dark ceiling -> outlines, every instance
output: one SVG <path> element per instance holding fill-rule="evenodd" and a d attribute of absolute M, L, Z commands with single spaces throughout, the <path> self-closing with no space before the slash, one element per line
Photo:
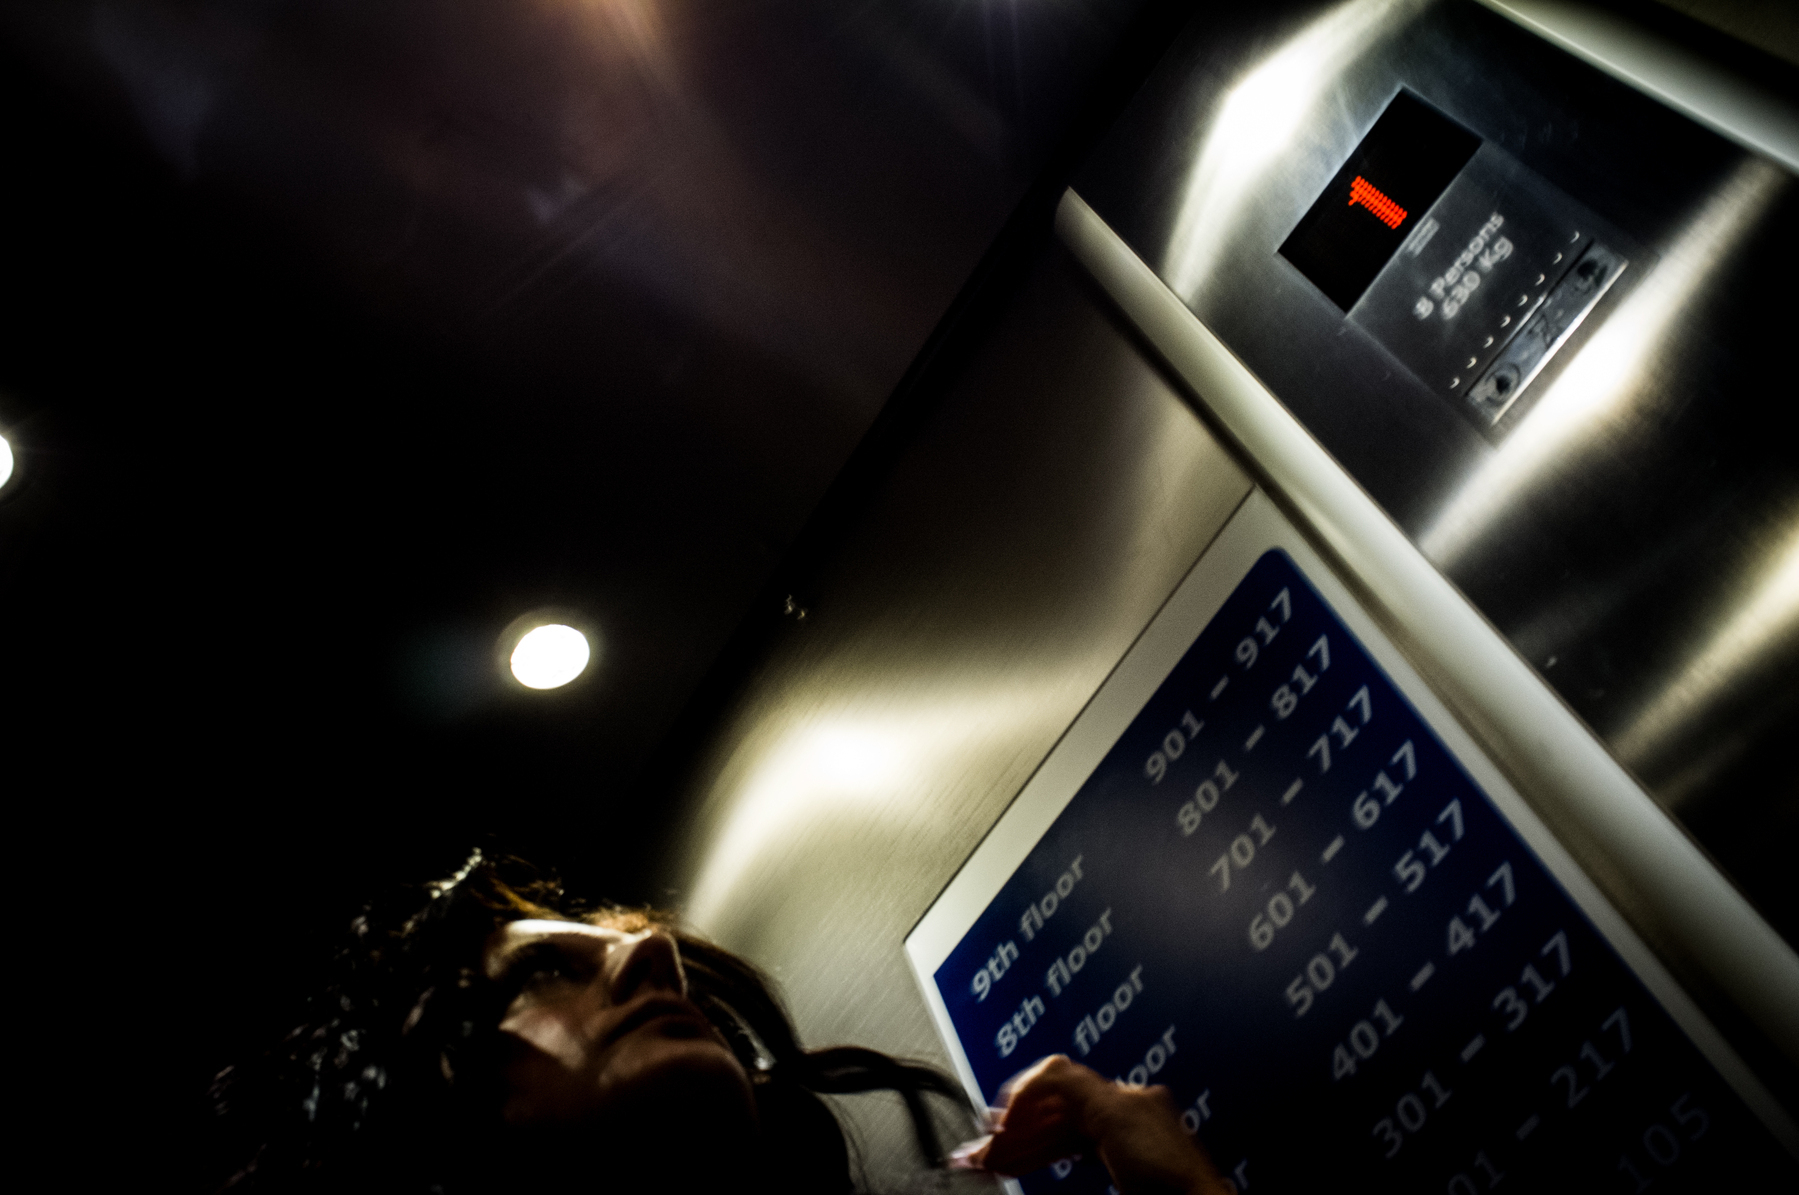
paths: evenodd
<path fill-rule="evenodd" d="M 206 921 L 206 934 L 153 934 L 142 965 L 199 993 L 164 1061 L 184 1091 L 284 1014 L 287 991 L 370 884 L 441 872 L 483 835 L 548 860 L 603 896 L 660 900 L 654 850 L 671 811 L 654 800 L 747 632 L 777 614 L 784 560 L 1021 200 L 1052 189 L 1073 132 L 1155 41 L 1145 3 L 990 0 L 259 0 L 253 3 L 47 0 L 0 9 L 0 74 L 8 163 L 1 230 L 0 425 L 17 448 L 20 473 L 0 501 L 0 594 L 7 616 L 11 743 L 33 856 L 120 908 Z M 599 664 L 572 688 L 536 695 L 501 683 L 493 651 L 502 627 L 546 604 L 575 610 L 599 631 Z"/>

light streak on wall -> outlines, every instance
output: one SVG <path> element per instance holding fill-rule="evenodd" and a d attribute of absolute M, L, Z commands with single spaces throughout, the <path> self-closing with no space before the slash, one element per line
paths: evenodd
<path fill-rule="evenodd" d="M 1034 693 L 999 692 L 874 713 L 863 710 L 819 711 L 771 733 L 763 729 L 737 750 L 750 769 L 740 783 L 730 785 L 730 805 L 702 850 L 703 863 L 683 912 L 694 925 L 713 934 L 723 930 L 745 885 L 763 868 L 782 869 L 785 844 L 833 820 L 883 828 L 900 838 L 912 821 L 932 808 L 924 793 L 940 785 L 945 772 L 954 773 L 957 756 L 978 757 L 994 739 L 1005 740 L 1014 730 L 1013 722 L 1035 710 Z"/>
<path fill-rule="evenodd" d="M 1614 740 L 1614 747 L 1626 761 L 1661 756 L 1680 746 L 1683 731 L 1740 687 L 1742 676 L 1781 654 L 1779 649 L 1799 637 L 1799 511 L 1795 511 L 1783 541 L 1762 559 L 1758 573 L 1729 588 L 1732 608 L 1709 637 L 1680 666 L 1669 683 L 1655 688 L 1653 699 L 1637 712 Z"/>
<path fill-rule="evenodd" d="M 1348 0 L 1313 21 L 1231 89 L 1211 122 L 1188 179 L 1164 259 L 1163 275 L 1173 292 L 1190 299 L 1210 274 L 1218 258 L 1238 228 L 1243 209 L 1266 190 L 1259 185 L 1265 172 L 1284 156 L 1290 155 L 1307 122 L 1319 119 L 1318 106 L 1327 89 L 1338 87 L 1342 70 L 1401 22 L 1406 10 L 1424 7 L 1423 0 Z"/>

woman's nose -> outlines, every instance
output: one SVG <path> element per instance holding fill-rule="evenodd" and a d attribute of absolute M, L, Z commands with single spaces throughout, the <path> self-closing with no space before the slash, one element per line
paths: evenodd
<path fill-rule="evenodd" d="M 615 947 L 609 960 L 609 993 L 613 1004 L 625 1002 L 645 990 L 663 990 L 685 997 L 688 991 L 677 945 L 672 938 L 658 931 L 648 931 L 634 939 Z"/>

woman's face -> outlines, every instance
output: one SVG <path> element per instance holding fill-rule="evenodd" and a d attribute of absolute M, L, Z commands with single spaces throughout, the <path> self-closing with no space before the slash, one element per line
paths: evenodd
<path fill-rule="evenodd" d="M 521 985 L 499 1024 L 504 1046 L 504 1121 L 516 1126 L 587 1126 L 641 1142 L 704 1125 L 718 1140 L 755 1133 L 755 1105 L 747 1075 L 720 1034 L 687 997 L 685 977 L 675 941 L 655 930 L 632 934 L 581 923 L 522 919 L 499 928 L 487 943 L 484 960 L 487 977 Z"/>

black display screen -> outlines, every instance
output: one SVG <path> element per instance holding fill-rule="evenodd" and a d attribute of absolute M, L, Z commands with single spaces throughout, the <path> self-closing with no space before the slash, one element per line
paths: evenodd
<path fill-rule="evenodd" d="M 1395 98 L 1278 251 L 1344 311 L 1349 311 L 1423 216 L 1480 147 L 1481 139 L 1403 90 Z"/>

